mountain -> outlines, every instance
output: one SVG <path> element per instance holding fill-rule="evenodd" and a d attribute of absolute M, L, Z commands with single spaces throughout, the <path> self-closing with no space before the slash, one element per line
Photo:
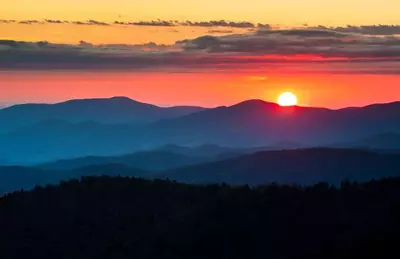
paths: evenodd
<path fill-rule="evenodd" d="M 332 146 L 339 147 L 362 148 L 370 149 L 385 150 L 399 150 L 400 148 L 400 134 L 390 133 L 382 133 L 384 134 L 380 134 L 360 139 L 360 140 L 344 143 L 339 143 L 331 145 Z"/>
<path fill-rule="evenodd" d="M 149 125 L 148 132 L 152 133 L 158 141 L 163 142 L 163 136 L 168 135 L 168 140 L 172 143 L 182 145 L 195 145 L 201 143 L 213 143 L 218 145 L 238 147 L 267 146 L 286 139 L 306 145 L 317 145 L 335 142 L 352 140 L 386 132 L 400 133 L 400 102 L 373 105 L 359 108 L 332 110 L 320 108 L 291 106 L 292 107 L 282 107 L 276 104 L 257 100 L 250 100 L 228 107 L 220 107 L 173 119 L 160 121 Z"/>
<path fill-rule="evenodd" d="M 86 166 L 114 164 L 119 164 L 150 171 L 165 170 L 190 165 L 203 163 L 204 162 L 211 161 L 211 159 L 196 157 L 192 157 L 165 151 L 149 151 L 145 152 L 139 152 L 127 155 L 119 156 L 99 157 L 93 156 L 67 160 L 61 160 L 36 166 L 38 168 L 50 170 L 69 170 L 81 168 Z"/>
<path fill-rule="evenodd" d="M 99 156 L 108 155 L 106 156 L 125 154 L 131 152 L 140 146 L 140 135 L 134 133 L 135 126 L 122 124 L 114 125 L 108 125 L 91 122 L 71 123 L 59 120 L 50 120 L 41 122 L 31 125 L 25 126 L 6 134 L 0 135 L 0 157 L 17 163 L 26 165 L 46 162 L 60 159 L 64 159 L 95 155 Z"/>
<path fill-rule="evenodd" d="M 17 167 L 0 167 L 0 191 L 8 191 L 31 188 L 38 184 L 56 183 L 61 180 L 76 179 L 82 176 L 96 176 L 100 175 L 121 176 L 131 176 L 158 179 L 167 179 L 190 183 L 226 183 L 234 185 L 260 185 L 275 182 L 282 184 L 312 184 L 324 181 L 333 184 L 337 184 L 346 179 L 354 181 L 363 181 L 395 176 L 400 176 L 400 154 L 380 154 L 368 151 L 351 149 L 311 148 L 307 149 L 272 151 L 266 151 L 234 157 L 223 160 L 188 166 L 158 172 L 139 169 L 116 163 L 118 160 L 110 160 L 110 164 L 100 164 L 87 166 L 86 162 L 96 162 L 100 160 L 75 160 L 43 165 L 39 168 Z M 178 164 L 168 166 L 177 166 L 181 161 L 174 161 Z M 136 160 L 134 164 L 138 165 L 140 161 Z M 154 164 L 153 168 L 158 167 Z"/>
<path fill-rule="evenodd" d="M 109 165 L 93 166 L 88 166 L 72 170 L 58 171 L 45 170 L 37 168 L 16 166 L 8 166 L 0 167 L 0 196 L 4 193 L 11 192 L 22 189 L 27 190 L 31 189 L 38 185 L 57 184 L 61 181 L 72 179 L 79 179 L 84 176 L 99 176 L 106 175 L 111 176 L 148 177 L 150 173 L 142 170 L 133 168 L 118 164 L 107 164 Z"/>
<path fill-rule="evenodd" d="M 158 149 L 146 151 L 142 151 L 119 156 L 89 156 L 71 159 L 59 160 L 37 165 L 34 167 L 49 170 L 70 170 L 88 166 L 98 165 L 117 164 L 125 165 L 131 167 L 151 171 L 159 171 L 209 162 L 217 161 L 252 153 L 268 150 L 281 150 L 288 149 L 290 143 L 285 143 L 285 145 L 274 145 L 270 147 L 262 147 L 246 149 L 238 149 L 218 146 L 209 144 L 196 147 L 186 147 L 175 145 L 167 145 Z"/>
<path fill-rule="evenodd" d="M 202 107 L 180 106 L 167 108 L 163 108 L 153 105 L 132 100 L 125 97 L 115 97 L 107 99 L 84 99 L 72 100 L 60 103 L 52 104 L 26 104 L 16 105 L 6 108 L 0 110 L 0 132 L 8 132 L 16 128 L 27 125 L 49 120 L 60 120 L 73 123 L 88 121 L 109 124 L 123 123 L 134 124 L 140 124 L 153 122 L 162 119 L 177 117 L 204 110 Z"/>
<path fill-rule="evenodd" d="M 190 183 L 225 183 L 239 185 L 249 184 L 250 185 L 257 185 L 274 182 L 282 183 L 307 184 L 312 184 L 323 181 L 335 184 L 340 183 L 343 179 L 362 181 L 373 179 L 378 179 L 390 176 L 400 176 L 400 154 L 396 155 L 383 155 L 363 150 L 349 149 L 314 148 L 306 149 L 275 151 L 266 151 L 225 160 L 180 168 L 167 171 L 155 177 L 158 177 Z"/>
<path fill-rule="evenodd" d="M 3 258 L 23 259 L 28 258 L 52 259 L 57 258 L 89 259 L 96 258 L 130 258 L 169 259 L 206 258 L 210 259 L 235 258 L 257 259 L 261 257 L 294 259 L 303 258 L 331 259 L 336 258 L 392 258 L 384 254 L 398 254 L 400 224 L 399 217 L 400 178 L 393 178 L 362 183 L 343 183 L 338 189 L 323 183 L 311 186 L 268 185 L 253 189 L 246 187 L 231 187 L 224 185 L 197 186 L 164 181 L 150 181 L 117 177 L 85 177 L 79 181 L 71 180 L 58 185 L 21 192 L 12 193 L 0 198 L 0 245 Z"/>
<path fill-rule="evenodd" d="M 0 135 L 0 158 L 7 160 L 23 163 L 41 163 L 61 159 L 68 159 L 87 156 L 117 156 L 142 150 L 153 150 L 169 144 L 191 147 L 202 146 L 208 152 L 220 152 L 216 146 L 232 148 L 236 150 L 263 147 L 269 147 L 279 143 L 274 149 L 281 149 L 330 145 L 332 143 L 344 143 L 358 139 L 389 132 L 400 134 L 400 102 L 380 104 L 357 108 L 336 110 L 308 107 L 282 107 L 278 105 L 258 100 L 250 100 L 232 106 L 209 109 L 178 117 L 160 120 L 156 122 L 141 125 L 123 124 L 107 124 L 90 121 L 72 123 L 61 120 L 53 119 L 22 127 L 5 134 Z M 99 110 L 99 117 L 103 113 Z"/>
<path fill-rule="evenodd" d="M 198 146 L 191 147 L 175 145 L 173 144 L 169 144 L 155 150 L 159 150 L 171 152 L 178 154 L 194 157 L 216 157 L 228 154 L 235 153 L 245 153 L 245 149 L 225 147 L 213 144 L 206 144 Z"/>
<path fill-rule="evenodd" d="M 159 150 L 171 152 L 187 156 L 196 157 L 223 158 L 228 158 L 241 155 L 253 153 L 261 151 L 277 150 L 281 150 L 294 149 L 304 148 L 304 146 L 300 144 L 295 142 L 285 141 L 281 141 L 268 146 L 264 146 L 248 148 L 238 148 L 221 146 L 213 144 L 206 144 L 198 146 L 189 147 L 170 144 L 154 150 Z"/>
<path fill-rule="evenodd" d="M 389 255 L 398 253 L 400 222 L 399 198 L 400 194 L 400 177 L 362 183 L 343 182 L 337 189 L 325 183 L 309 186 L 268 185 L 257 188 L 233 187 L 222 185 L 188 185 L 166 181 L 151 181 L 133 178 L 111 177 L 86 177 L 80 180 L 66 181 L 54 186 L 40 187 L 30 191 L 10 193 L 0 199 L 0 245 L 2 258 L 13 259 L 39 258 L 44 259 L 64 258 L 84 259 L 105 258 L 188 259 L 201 258 L 214 259 L 229 258 L 236 259 L 283 258 L 288 259 L 311 258 L 325 259 L 352 258 L 396 258 Z"/>

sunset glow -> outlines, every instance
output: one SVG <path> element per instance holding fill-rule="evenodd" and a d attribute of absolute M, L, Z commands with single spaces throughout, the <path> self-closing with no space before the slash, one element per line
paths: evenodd
<path fill-rule="evenodd" d="M 285 92 L 280 95 L 278 99 L 278 104 L 281 106 L 293 106 L 297 104 L 297 98 L 293 93 L 289 92 Z"/>
<path fill-rule="evenodd" d="M 387 0 L 384 5 L 377 1 L 327 1 L 321 2 L 312 0 L 276 2 L 253 0 L 245 4 L 241 1 L 189 3 L 180 0 L 147 2 L 118 0 L 114 1 L 57 1 L 43 0 L 33 1 L 17 0 L 3 5 L 0 12 L 0 107 L 21 102 L 55 102 L 75 98 L 106 97 L 122 95 L 135 99 L 164 106 L 191 104 L 210 107 L 233 104 L 248 99 L 261 99 L 271 102 L 277 102 L 277 97 L 284 91 L 294 92 L 298 98 L 297 105 L 339 108 L 397 101 L 400 96 L 399 79 L 400 55 L 400 19 L 396 11 L 400 6 L 398 1 Z"/>

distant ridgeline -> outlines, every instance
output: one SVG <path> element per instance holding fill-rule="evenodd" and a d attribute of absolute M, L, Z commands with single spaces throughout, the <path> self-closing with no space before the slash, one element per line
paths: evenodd
<path fill-rule="evenodd" d="M 62 159 L 67 159 L 90 156 L 113 156 L 151 149 L 156 149 L 169 144 L 190 147 L 209 144 L 233 148 L 253 148 L 258 146 L 269 147 L 282 142 L 300 143 L 302 147 L 324 146 L 365 148 L 387 150 L 400 149 L 400 102 L 372 105 L 364 107 L 335 110 L 307 107 L 280 107 L 279 105 L 258 100 L 250 100 L 232 106 L 207 109 L 200 107 L 189 107 L 183 106 L 164 108 L 138 102 L 122 96 L 108 99 L 73 100 L 56 104 L 27 104 L 14 106 L 0 110 L 0 161 L 7 161 L 2 164 L 37 164 Z"/>
<path fill-rule="evenodd" d="M 307 149 L 300 149 L 243 153 L 228 153 L 207 157 L 193 157 L 165 151 L 135 153 L 131 155 L 119 157 L 90 157 L 72 160 L 67 160 L 30 167 L 12 166 L 0 167 L 0 193 L 10 192 L 21 189 L 29 190 L 37 185 L 56 184 L 61 180 L 78 179 L 83 176 L 99 176 L 103 175 L 137 177 L 149 179 L 169 179 L 181 182 L 198 184 L 217 183 L 225 183 L 233 185 L 246 185 L 255 186 L 275 182 L 282 184 L 313 184 L 323 181 L 332 184 L 340 184 L 342 180 L 363 181 L 400 176 L 400 154 L 381 154 L 368 151 L 353 149 L 323 148 L 311 148 Z"/>

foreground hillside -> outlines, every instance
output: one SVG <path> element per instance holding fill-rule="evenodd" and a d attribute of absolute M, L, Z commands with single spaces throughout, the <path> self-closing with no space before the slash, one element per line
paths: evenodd
<path fill-rule="evenodd" d="M 99 178 L 89 177 L 43 188 L 8 195 L 0 201 L 0 247 L 2 258 L 24 259 L 29 258 L 77 258 L 115 258 L 147 258 L 151 259 L 176 258 L 327 258 L 389 258 L 390 253 L 397 251 L 400 229 L 400 177 L 361 184 L 342 183 L 341 188 L 337 189 L 326 184 L 305 187 L 270 185 L 254 189 L 216 185 L 205 186 L 187 185 L 164 181 L 149 181 L 136 179 L 103 177 Z"/>

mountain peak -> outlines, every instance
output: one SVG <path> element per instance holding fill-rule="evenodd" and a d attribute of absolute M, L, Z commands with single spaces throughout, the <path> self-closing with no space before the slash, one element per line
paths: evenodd
<path fill-rule="evenodd" d="M 120 101 L 125 101 L 134 102 L 138 102 L 128 97 L 122 96 L 115 96 L 110 98 L 109 99 L 109 100 Z"/>
<path fill-rule="evenodd" d="M 231 107 L 242 106 L 257 106 L 259 105 L 268 106 L 266 105 L 275 107 L 279 105 L 277 104 L 272 102 L 268 102 L 260 99 L 249 99 L 231 106 Z"/>
<path fill-rule="evenodd" d="M 122 96 L 113 96 L 115 97 L 105 98 L 100 98 L 78 99 L 74 99 L 59 103 L 54 104 L 57 106 L 72 105 L 77 105 L 86 106 L 90 107 L 96 104 L 106 105 L 119 106 L 140 106 L 155 107 L 157 106 L 145 103 L 144 103 Z"/>

